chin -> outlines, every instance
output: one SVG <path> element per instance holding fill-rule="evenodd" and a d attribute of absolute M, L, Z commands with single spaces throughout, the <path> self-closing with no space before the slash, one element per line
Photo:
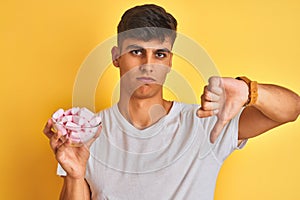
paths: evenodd
<path fill-rule="evenodd" d="M 159 92 L 161 90 L 158 90 L 154 87 L 153 89 L 153 85 L 144 85 L 140 87 L 132 94 L 132 97 L 141 99 L 145 99 L 150 98 L 156 96 Z"/>

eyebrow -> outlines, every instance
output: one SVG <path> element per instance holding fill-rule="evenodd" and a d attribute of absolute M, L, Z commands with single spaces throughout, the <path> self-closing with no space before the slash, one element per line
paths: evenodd
<path fill-rule="evenodd" d="M 129 45 L 124 49 L 126 50 L 139 49 L 144 49 L 144 48 L 138 45 L 132 44 L 134 45 Z"/>
<path fill-rule="evenodd" d="M 144 47 L 134 44 L 133 45 L 129 45 L 124 49 L 127 51 L 129 51 L 133 49 L 143 49 L 141 50 L 146 49 Z M 172 52 L 168 49 L 166 48 L 163 48 L 159 49 L 154 49 L 158 52 L 165 52 L 169 53 Z"/>

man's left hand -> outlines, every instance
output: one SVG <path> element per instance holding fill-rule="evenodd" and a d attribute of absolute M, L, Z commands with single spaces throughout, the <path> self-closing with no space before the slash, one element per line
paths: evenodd
<path fill-rule="evenodd" d="M 214 143 L 224 127 L 231 119 L 235 117 L 247 101 L 248 99 L 248 88 L 247 84 L 242 81 L 232 78 L 211 77 L 207 86 L 203 87 L 205 88 L 201 97 L 201 106 L 197 112 L 197 116 L 201 118 L 207 117 L 215 115 L 217 116 L 217 121 L 212 130 L 210 134 L 210 142 Z"/>

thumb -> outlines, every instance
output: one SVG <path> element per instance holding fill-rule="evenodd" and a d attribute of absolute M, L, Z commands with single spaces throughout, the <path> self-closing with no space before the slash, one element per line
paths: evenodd
<path fill-rule="evenodd" d="M 224 121 L 219 118 L 218 118 L 210 134 L 210 142 L 213 143 L 214 143 L 222 131 L 223 128 L 225 127 L 226 123 L 224 123 Z"/>
<path fill-rule="evenodd" d="M 218 113 L 218 110 L 205 110 L 201 107 L 197 110 L 196 115 L 200 118 L 204 118 L 212 116 Z"/>

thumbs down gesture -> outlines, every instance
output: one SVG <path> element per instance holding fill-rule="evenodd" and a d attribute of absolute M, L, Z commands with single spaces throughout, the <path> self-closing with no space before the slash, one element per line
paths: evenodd
<path fill-rule="evenodd" d="M 211 143 L 215 142 L 222 130 L 230 120 L 236 116 L 239 112 L 248 99 L 248 88 L 247 84 L 242 81 L 232 78 L 211 77 L 208 82 L 208 85 L 205 85 L 203 93 L 201 97 L 201 106 L 197 112 L 197 116 L 201 118 L 209 117 L 214 115 L 217 117 L 217 121 L 211 131 L 210 135 L 210 139 Z"/>

